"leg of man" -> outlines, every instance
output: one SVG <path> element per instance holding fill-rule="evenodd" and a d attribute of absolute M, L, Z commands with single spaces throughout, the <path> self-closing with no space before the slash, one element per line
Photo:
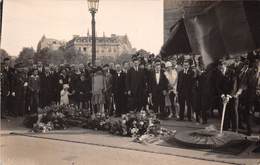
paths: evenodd
<path fill-rule="evenodd" d="M 187 117 L 189 121 L 191 121 L 192 109 L 191 110 L 192 105 L 190 96 L 188 96 L 184 99 L 186 100 L 187 108 Z"/>
<path fill-rule="evenodd" d="M 185 105 L 185 100 L 183 96 L 181 95 L 178 96 L 179 100 L 180 110 L 179 114 L 180 120 L 184 120 Z"/>

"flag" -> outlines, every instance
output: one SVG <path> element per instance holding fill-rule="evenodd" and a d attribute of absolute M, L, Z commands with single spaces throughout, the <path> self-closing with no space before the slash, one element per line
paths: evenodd
<path fill-rule="evenodd" d="M 170 56 L 176 54 L 184 53 L 187 54 L 192 52 L 191 47 L 189 41 L 184 23 L 184 19 L 180 19 L 176 24 L 171 27 L 170 33 L 169 37 L 165 43 L 162 47 L 160 53 L 161 56 L 164 57 Z"/>
<path fill-rule="evenodd" d="M 184 23 L 186 31 L 191 48 L 193 54 L 201 54 L 206 65 L 215 61 L 223 57 L 230 55 L 234 55 L 244 53 L 255 50 L 260 47 L 260 0 L 256 1 L 209 1 L 212 3 L 207 3 L 207 5 L 198 5 L 199 1 L 194 2 L 189 5 L 184 7 Z M 171 46 L 178 41 L 173 41 L 169 43 Z M 168 54 L 173 54 L 176 52 L 168 52 Z"/>

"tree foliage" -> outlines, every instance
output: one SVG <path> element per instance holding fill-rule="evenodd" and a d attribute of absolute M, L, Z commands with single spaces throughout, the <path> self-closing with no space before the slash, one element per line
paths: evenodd
<path fill-rule="evenodd" d="M 3 49 L 0 49 L 0 62 L 2 63 L 5 57 L 6 58 L 11 56 Z"/>
<path fill-rule="evenodd" d="M 25 66 L 28 66 L 32 64 L 35 54 L 35 52 L 33 48 L 32 47 L 28 48 L 30 47 L 24 47 L 20 53 L 19 54 L 17 60 L 16 58 L 16 63 L 21 63 Z"/>

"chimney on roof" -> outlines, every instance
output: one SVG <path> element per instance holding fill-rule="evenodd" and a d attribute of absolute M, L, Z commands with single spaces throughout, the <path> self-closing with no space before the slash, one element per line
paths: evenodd
<path fill-rule="evenodd" d="M 89 32 L 89 28 L 88 30 L 87 35 L 88 38 L 90 36 Z"/>
<path fill-rule="evenodd" d="M 103 32 L 103 36 L 105 39 L 105 32 Z"/>

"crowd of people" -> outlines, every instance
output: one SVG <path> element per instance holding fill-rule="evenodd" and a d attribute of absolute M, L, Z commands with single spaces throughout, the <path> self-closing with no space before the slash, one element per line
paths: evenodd
<path fill-rule="evenodd" d="M 21 116 L 29 114 L 37 113 L 39 109 L 52 104 L 57 104 L 61 105 L 74 104 L 80 108 L 88 110 L 94 113 L 100 112 L 109 115 L 120 116 L 131 111 L 137 112 L 143 110 L 147 111 L 152 110 L 162 119 L 170 119 L 194 121 L 201 124 L 206 124 L 209 117 L 216 117 L 216 110 L 218 110 L 218 117 L 222 116 L 223 102 L 224 98 L 230 97 L 226 109 L 226 116 L 224 124 L 224 130 L 230 130 L 235 131 L 237 127 L 247 129 L 247 134 L 251 134 L 251 113 L 260 111 L 260 61 L 258 52 L 250 52 L 247 57 L 240 56 L 233 59 L 222 59 L 204 67 L 201 57 L 175 58 L 165 61 L 161 60 L 160 57 L 152 56 L 146 59 L 140 55 L 133 55 L 131 61 L 126 61 L 121 64 L 116 64 L 112 63 L 94 67 L 90 65 L 73 65 L 63 64 L 58 66 L 52 65 L 44 65 L 40 62 L 28 68 L 20 68 L 18 65 L 13 68 L 9 66 L 10 59 L 5 58 L 1 68 L 1 117 L 12 116 Z M 238 116 L 239 122 L 236 122 L 236 116 Z M 234 115 L 237 111 L 238 115 Z"/>

